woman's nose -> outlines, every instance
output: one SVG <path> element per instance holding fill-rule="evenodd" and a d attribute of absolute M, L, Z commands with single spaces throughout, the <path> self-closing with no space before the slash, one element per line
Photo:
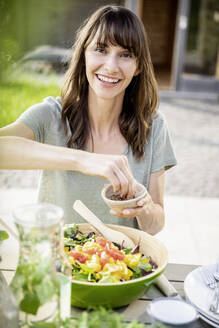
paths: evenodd
<path fill-rule="evenodd" d="M 109 72 L 117 72 L 119 68 L 118 61 L 116 56 L 112 54 L 109 54 L 106 59 L 105 64 L 106 70 L 107 68 Z"/>

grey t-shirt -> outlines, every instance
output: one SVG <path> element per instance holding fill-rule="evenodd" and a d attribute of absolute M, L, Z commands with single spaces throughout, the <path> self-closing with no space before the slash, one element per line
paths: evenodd
<path fill-rule="evenodd" d="M 137 228 L 137 223 L 136 219 L 115 217 L 109 213 L 109 209 L 102 199 L 100 194 L 104 184 L 109 183 L 106 179 L 98 177 L 90 176 L 74 171 L 50 170 L 43 170 L 41 174 L 38 193 L 38 198 L 39 202 L 46 202 L 53 203 L 63 208 L 65 223 L 84 223 L 84 220 L 71 208 L 76 199 L 82 200 L 100 219 L 106 223 L 124 225 Z M 164 116 L 159 111 L 158 114 L 154 117 L 150 136 L 145 148 L 145 157 L 139 161 L 136 161 L 129 146 L 124 150 L 123 154 L 127 156 L 131 169 L 135 178 L 138 182 L 143 183 L 148 189 L 150 174 L 163 168 L 167 169 L 177 164 L 172 146 L 168 130 Z M 30 107 L 19 117 L 17 121 L 22 122 L 33 130 L 35 136 L 35 140 L 42 143 L 65 147 L 70 134 L 70 128 L 65 135 L 64 125 L 61 118 L 61 98 L 46 97 L 43 102 Z"/>

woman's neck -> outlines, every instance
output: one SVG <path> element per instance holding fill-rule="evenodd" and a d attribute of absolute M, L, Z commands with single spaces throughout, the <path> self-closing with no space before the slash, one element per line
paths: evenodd
<path fill-rule="evenodd" d="M 90 90 L 88 98 L 88 107 L 90 124 L 92 133 L 98 137 L 103 138 L 115 133 L 115 130 L 119 130 L 119 126 L 118 122 L 119 116 L 122 110 L 123 98 L 121 95 L 112 99 L 107 99 L 96 97 L 95 93 Z"/>

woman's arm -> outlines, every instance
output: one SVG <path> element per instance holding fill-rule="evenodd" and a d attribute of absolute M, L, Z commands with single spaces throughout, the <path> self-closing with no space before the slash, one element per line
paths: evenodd
<path fill-rule="evenodd" d="M 145 199 L 139 202 L 139 206 L 143 207 L 136 216 L 138 221 L 139 226 L 142 230 L 154 235 L 163 229 L 165 222 L 164 206 L 163 202 L 164 194 L 164 178 L 165 170 L 163 169 L 151 174 L 150 177 L 148 189 L 148 192 Z"/>
<path fill-rule="evenodd" d="M 103 177 L 109 180 L 114 187 L 115 192 L 121 190 L 121 194 L 126 195 L 131 198 L 135 193 L 136 188 L 135 181 L 132 174 L 126 156 L 110 155 L 106 155 L 91 153 L 85 151 L 44 144 L 34 141 L 34 134 L 32 130 L 24 124 L 16 122 L 7 127 L 0 129 L 0 152 L 1 156 L 0 165 L 0 169 L 34 169 L 57 170 L 67 170 L 78 171 L 84 174 Z"/>
<path fill-rule="evenodd" d="M 165 222 L 165 218 L 163 206 L 164 184 L 164 174 L 165 170 L 163 169 L 151 174 L 149 182 L 148 192 L 145 197 L 145 198 L 138 202 L 139 207 L 130 209 L 124 209 L 123 214 L 119 214 L 111 210 L 111 214 L 126 218 L 126 219 L 136 217 L 140 228 L 141 229 L 153 235 L 161 231 L 163 227 Z"/>

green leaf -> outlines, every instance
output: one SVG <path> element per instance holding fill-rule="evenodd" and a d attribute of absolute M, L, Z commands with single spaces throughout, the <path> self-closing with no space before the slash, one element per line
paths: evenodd
<path fill-rule="evenodd" d="M 132 280 L 142 277 L 142 270 L 138 268 L 135 272 L 134 270 L 132 277 L 131 275 L 131 280 Z"/>
<path fill-rule="evenodd" d="M 150 263 L 141 263 L 141 261 L 138 265 L 138 268 L 145 270 L 147 272 L 152 270 L 152 267 Z"/>
<path fill-rule="evenodd" d="M 132 249 L 133 248 L 125 248 L 127 249 L 122 249 L 122 251 L 126 254 L 127 254 L 131 253 Z"/>
<path fill-rule="evenodd" d="M 69 228 L 64 229 L 64 236 L 65 238 L 69 238 L 70 236 L 78 231 L 78 225 L 76 224 L 71 227 L 67 227 Z"/>
<path fill-rule="evenodd" d="M 75 262 L 79 265 L 80 265 L 81 268 L 85 274 L 94 273 L 94 269 L 93 269 L 89 267 L 85 264 L 82 263 L 78 261 Z"/>
<path fill-rule="evenodd" d="M 42 281 L 47 273 L 51 271 L 52 264 L 52 260 L 50 256 L 45 259 L 44 260 L 43 262 L 39 264 L 34 266 L 34 271 L 33 269 L 31 273 L 32 277 L 32 283 L 35 284 L 33 285 L 42 283 Z"/>
<path fill-rule="evenodd" d="M 70 238 L 64 238 L 64 245 L 67 246 L 76 246 L 77 243 L 72 239 Z"/>
<path fill-rule="evenodd" d="M 73 247 L 77 245 L 82 245 L 87 241 L 94 240 L 95 235 L 93 235 L 90 237 L 78 231 L 78 227 L 75 224 L 76 228 L 74 227 L 67 228 L 64 232 L 64 245 L 67 246 L 71 246 Z M 73 234 L 75 234 L 74 239 L 73 239 L 69 237 Z"/>
<path fill-rule="evenodd" d="M 40 301 L 37 295 L 38 294 L 32 293 L 28 293 L 28 292 L 24 294 L 24 298 L 21 301 L 19 305 L 21 311 L 35 315 L 36 315 L 38 310 L 40 306 Z"/>
<path fill-rule="evenodd" d="M 74 280 L 77 280 L 84 281 L 88 282 L 88 274 L 85 274 L 77 272 L 73 274 L 74 278 Z"/>
<path fill-rule="evenodd" d="M 78 321 L 78 328 L 86 328 L 90 327 L 88 320 L 88 312 L 84 311 L 80 317 Z"/>
<path fill-rule="evenodd" d="M 9 238 L 9 236 L 7 232 L 3 230 L 0 230 L 0 242 L 8 238 Z"/>
<path fill-rule="evenodd" d="M 104 276 L 97 282 L 102 283 L 114 283 L 119 281 L 113 277 L 109 275 L 110 276 Z"/>
<path fill-rule="evenodd" d="M 81 241 L 85 239 L 84 235 L 83 234 L 79 232 L 80 233 L 76 233 L 78 234 L 74 237 L 78 240 Z"/>
<path fill-rule="evenodd" d="M 56 290 L 55 285 L 52 280 L 48 281 L 49 280 L 45 281 L 44 279 L 40 285 L 36 285 L 35 288 L 36 293 L 40 301 L 41 306 L 42 305 L 46 303 L 49 300 L 56 294 Z"/>
<path fill-rule="evenodd" d="M 138 267 L 132 268 L 134 267 L 130 268 L 133 272 L 133 275 L 131 276 L 131 280 L 138 279 L 136 278 L 142 277 L 142 270 L 146 270 L 144 271 L 148 272 L 152 270 L 152 267 L 150 263 L 141 263 L 141 262 L 136 266 Z"/>
<path fill-rule="evenodd" d="M 125 328 L 144 328 L 145 326 L 144 324 L 140 323 L 136 320 L 133 321 L 128 324 L 127 325 Z M 150 328 L 150 326 L 148 326 L 146 327 Z M 153 328 L 157 327 L 155 326 L 153 326 Z"/>
<path fill-rule="evenodd" d="M 14 279 L 13 277 L 12 283 L 11 285 L 12 289 L 17 289 L 21 288 L 25 285 L 26 281 L 25 276 L 21 273 L 23 272 L 19 273 L 21 272 L 17 272 L 22 270 L 18 270 L 20 269 L 18 268 L 16 273 L 15 274 Z"/>
<path fill-rule="evenodd" d="M 29 327 L 32 328 L 57 328 L 57 325 L 55 323 L 51 322 L 45 323 L 47 322 L 40 322 L 39 323 L 35 323 Z"/>

